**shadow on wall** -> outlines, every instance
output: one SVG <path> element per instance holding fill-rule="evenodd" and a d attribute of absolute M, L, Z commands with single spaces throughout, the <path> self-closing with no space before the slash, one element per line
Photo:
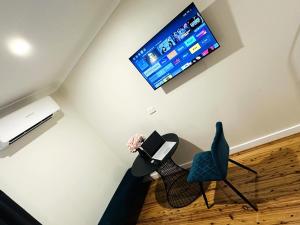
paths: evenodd
<path fill-rule="evenodd" d="M 63 113 L 62 112 L 58 112 L 53 118 L 49 120 L 21 138 L 11 145 L 6 149 L 2 151 L 0 151 L 0 158 L 10 157 L 22 149 L 27 145 L 43 134 L 55 125 L 59 119 L 63 117 Z"/>
<path fill-rule="evenodd" d="M 167 94 L 191 79 L 196 76 L 228 57 L 243 47 L 243 43 L 242 42 L 235 22 L 229 5 L 227 0 L 221 1 L 215 1 L 207 8 L 202 12 L 204 18 L 213 32 L 221 47 L 201 61 L 191 67 L 176 78 L 169 82 L 165 84 L 162 88 L 166 94 Z"/>
<path fill-rule="evenodd" d="M 296 85 L 296 89 L 298 90 L 298 94 L 300 98 L 300 66 L 299 62 L 300 54 L 300 27 L 299 25 L 292 43 L 288 58 L 288 66 L 291 72 L 291 73 Z"/>

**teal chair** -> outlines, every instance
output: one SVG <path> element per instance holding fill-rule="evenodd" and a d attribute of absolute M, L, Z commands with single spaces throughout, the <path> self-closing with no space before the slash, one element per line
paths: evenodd
<path fill-rule="evenodd" d="M 222 180 L 238 195 L 248 204 L 256 211 L 258 211 L 257 207 L 253 204 L 241 193 L 226 179 L 227 175 L 228 165 L 228 161 L 237 165 L 256 174 L 257 172 L 248 167 L 237 162 L 229 158 L 229 147 L 224 136 L 223 127 L 221 122 L 216 122 L 216 133 L 211 147 L 211 151 L 202 152 L 198 153 L 194 156 L 192 166 L 187 177 L 187 181 L 191 183 L 199 183 L 203 197 L 205 201 L 207 208 L 210 208 L 206 197 L 202 182 L 209 181 L 218 181 Z"/>

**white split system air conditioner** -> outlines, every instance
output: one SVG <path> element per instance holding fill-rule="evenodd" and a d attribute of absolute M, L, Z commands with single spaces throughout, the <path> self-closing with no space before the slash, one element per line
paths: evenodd
<path fill-rule="evenodd" d="M 0 151 L 4 149 L 15 142 L 22 137 L 33 130 L 53 117 L 55 113 L 59 112 L 60 108 L 56 102 L 52 98 L 48 96 L 30 104 L 0 119 Z"/>

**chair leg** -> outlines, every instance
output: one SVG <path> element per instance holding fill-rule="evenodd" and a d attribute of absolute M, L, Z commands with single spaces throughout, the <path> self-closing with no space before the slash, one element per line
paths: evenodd
<path fill-rule="evenodd" d="M 231 159 L 229 159 L 230 163 L 231 161 L 232 163 L 237 165 L 241 167 L 254 173 L 257 174 L 257 172 L 250 168 L 246 166 Z"/>
<path fill-rule="evenodd" d="M 207 209 L 211 208 L 209 207 L 207 198 L 204 190 L 202 182 L 199 182 L 199 183 L 203 197 L 205 201 L 205 203 L 207 207 Z"/>
<path fill-rule="evenodd" d="M 257 207 L 254 205 L 241 193 L 226 179 L 224 179 L 224 182 L 240 197 L 249 205 L 256 211 L 258 211 Z"/>

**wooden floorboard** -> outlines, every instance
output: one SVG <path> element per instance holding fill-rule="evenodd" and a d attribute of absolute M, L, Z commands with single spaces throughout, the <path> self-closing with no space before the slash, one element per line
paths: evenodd
<path fill-rule="evenodd" d="M 266 224 L 270 225 L 281 224 L 295 224 L 300 225 L 300 134 L 296 134 L 273 142 L 232 155 L 231 158 L 250 167 L 258 172 L 257 178 L 253 173 L 240 168 L 233 164 L 229 164 L 228 180 L 257 206 L 260 211 L 256 212 L 251 209 L 222 182 L 205 183 L 206 193 L 210 204 L 214 204 L 212 208 L 206 209 L 203 198 L 199 198 L 190 205 L 186 207 L 178 209 L 171 208 L 167 203 L 163 184 L 161 180 L 153 181 L 146 197 L 145 203 L 139 218 L 138 225 L 194 225 L 198 224 L 221 225 L 245 224 L 249 225 Z"/>

